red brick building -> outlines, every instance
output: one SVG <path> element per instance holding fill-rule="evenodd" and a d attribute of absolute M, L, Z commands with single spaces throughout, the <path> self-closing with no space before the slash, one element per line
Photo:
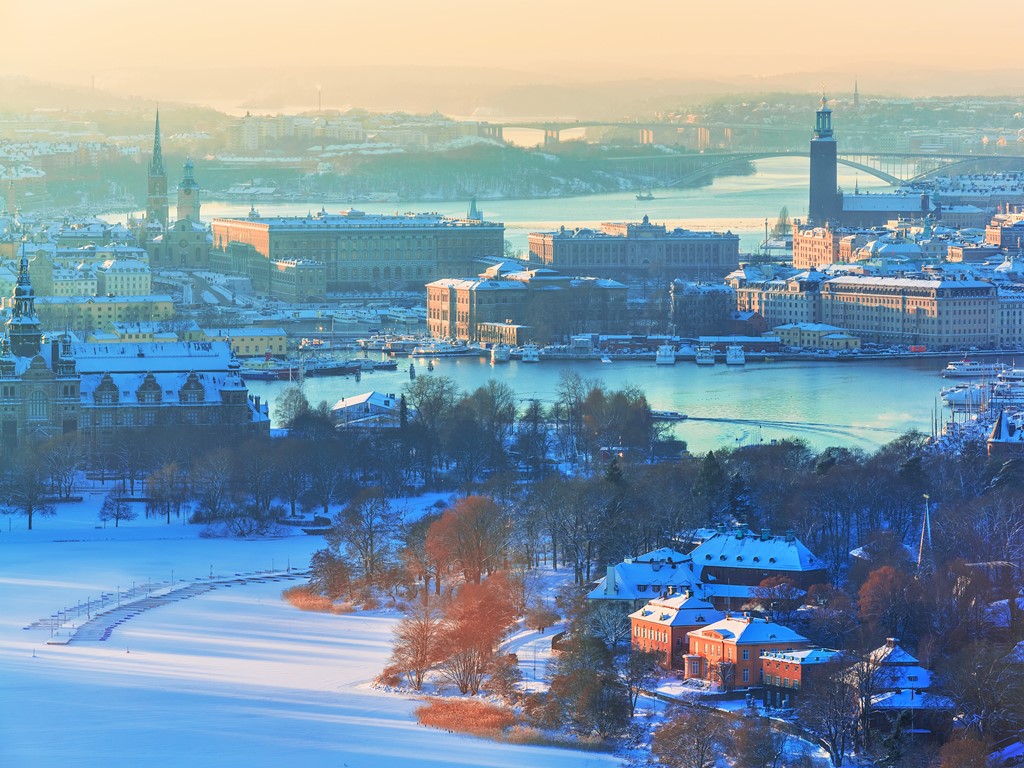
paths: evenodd
<path fill-rule="evenodd" d="M 728 615 L 724 619 L 688 633 L 689 652 L 684 658 L 685 664 L 684 671 L 685 677 L 706 680 L 722 691 L 761 685 L 761 655 L 772 652 L 789 652 L 806 649 L 810 641 L 791 629 L 763 618 L 755 618 L 748 614 Z"/>
<path fill-rule="evenodd" d="M 644 607 L 630 615 L 632 646 L 637 649 L 647 651 L 656 651 L 662 654 L 661 666 L 665 669 L 682 669 L 685 655 L 688 649 L 687 634 L 691 631 L 723 619 L 726 615 L 715 608 L 708 600 L 698 597 L 688 590 L 684 593 L 650 600 Z"/>
<path fill-rule="evenodd" d="M 762 654 L 760 658 L 761 670 L 760 674 L 764 690 L 763 702 L 767 707 L 788 708 L 796 706 L 800 690 L 809 685 L 813 688 L 816 678 L 824 675 L 831 669 L 828 665 L 840 662 L 842 655 L 840 651 L 828 649 L 807 649 L 805 650 L 777 652 L 772 651 Z"/>

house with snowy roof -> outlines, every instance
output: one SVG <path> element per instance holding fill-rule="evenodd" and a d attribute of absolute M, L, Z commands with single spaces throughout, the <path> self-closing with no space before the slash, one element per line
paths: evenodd
<path fill-rule="evenodd" d="M 745 614 L 727 614 L 723 619 L 688 633 L 689 652 L 684 657 L 684 674 L 687 679 L 707 680 L 716 690 L 724 691 L 761 685 L 761 658 L 762 654 L 774 652 L 793 652 L 809 648 L 808 639 L 789 628 L 764 618 L 758 618 Z"/>
<path fill-rule="evenodd" d="M 608 566 L 605 576 L 587 596 L 588 600 L 612 602 L 622 606 L 625 612 L 635 611 L 653 598 L 683 593 L 687 590 L 700 592 L 702 585 L 690 557 L 672 549 L 663 547 L 636 557 L 627 557 L 620 563 Z"/>
<path fill-rule="evenodd" d="M 705 593 L 721 609 L 740 607 L 756 595 L 756 587 L 764 580 L 773 577 L 785 577 L 804 590 L 814 584 L 827 582 L 829 578 L 824 561 L 815 555 L 789 530 L 783 535 L 774 535 L 766 528 L 757 533 L 742 523 L 730 532 L 722 525 L 689 554 L 694 569 L 705 586 Z"/>
<path fill-rule="evenodd" d="M 870 688 L 874 691 L 870 699 L 870 716 L 875 727 L 882 729 L 891 728 L 902 717 L 915 732 L 943 736 L 951 728 L 954 705 L 949 698 L 930 691 L 933 681 L 932 673 L 921 666 L 916 658 L 899 645 L 897 638 L 887 638 L 885 644 L 869 653 L 866 660 L 855 665 L 853 675 L 859 678 L 870 674 Z"/>
<path fill-rule="evenodd" d="M 717 609 L 705 598 L 697 596 L 689 589 L 680 594 L 652 599 L 640 609 L 629 616 L 631 625 L 631 645 L 638 650 L 655 651 L 662 654 L 661 666 L 666 669 L 682 669 L 684 656 L 688 648 L 687 633 L 725 618 L 725 614 Z"/>
<path fill-rule="evenodd" d="M 785 708 L 795 707 L 798 703 L 802 689 L 814 687 L 833 667 L 829 666 L 842 662 L 843 656 L 842 651 L 822 648 L 809 648 L 800 650 L 780 651 L 770 651 L 760 654 L 761 676 L 763 685 L 763 703 L 766 707 Z"/>
<path fill-rule="evenodd" d="M 339 428 L 396 428 L 400 425 L 401 415 L 401 398 L 392 393 L 382 393 L 375 391 L 371 391 L 340 399 L 331 409 L 331 415 Z"/>

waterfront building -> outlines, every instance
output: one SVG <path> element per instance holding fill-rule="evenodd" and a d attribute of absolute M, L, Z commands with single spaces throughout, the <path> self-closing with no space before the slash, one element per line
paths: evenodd
<path fill-rule="evenodd" d="M 686 338 L 696 338 L 700 336 L 721 334 L 732 328 L 732 314 L 736 308 L 736 292 L 731 286 L 724 284 L 706 284 L 676 279 L 670 284 L 670 323 L 674 334 Z"/>
<path fill-rule="evenodd" d="M 282 327 L 249 327 L 247 328 L 203 328 L 185 334 L 186 339 L 196 341 L 222 341 L 228 343 L 233 354 L 238 357 L 274 356 L 283 357 L 287 351 L 287 335 Z"/>
<path fill-rule="evenodd" d="M 809 223 L 814 226 L 821 226 L 838 219 L 841 209 L 837 192 L 837 146 L 832 127 L 832 110 L 828 107 L 827 98 L 823 95 L 816 116 L 814 135 L 810 142 L 810 160 L 809 205 L 808 209 Z"/>
<path fill-rule="evenodd" d="M 472 274 L 480 258 L 500 256 L 504 248 L 504 224 L 430 214 L 367 214 L 354 209 L 331 215 L 324 210 L 302 217 L 262 217 L 253 209 L 245 219 L 218 218 L 212 222 L 214 250 L 223 252 L 234 243 L 251 246 L 262 258 L 271 261 L 310 261 L 322 263 L 326 268 L 327 291 L 384 290 L 419 288 L 431 281 L 455 275 Z"/>
<path fill-rule="evenodd" d="M 584 229 L 567 230 L 564 226 L 554 232 L 532 232 L 528 237 L 530 260 L 561 271 L 613 277 L 659 277 L 666 280 L 681 278 L 704 280 L 722 277 L 737 267 L 739 260 L 739 237 L 729 232 L 692 231 L 679 228 L 668 230 L 664 224 L 652 224 L 646 214 L 641 222 L 609 222 L 602 224 L 600 230 Z"/>
<path fill-rule="evenodd" d="M 649 601 L 640 609 L 630 614 L 631 634 L 631 646 L 637 650 L 658 652 L 662 656 L 660 664 L 664 669 L 682 669 L 688 647 L 687 636 L 689 632 L 724 619 L 726 614 L 716 609 L 708 600 L 697 596 L 689 589 L 682 593 L 657 597 Z"/>
<path fill-rule="evenodd" d="M 368 392 L 344 398 L 335 403 L 331 410 L 332 417 L 338 426 L 344 428 L 358 428 L 387 429 L 398 428 L 401 424 L 401 398 L 392 393 Z"/>
<path fill-rule="evenodd" d="M 771 327 L 792 323 L 812 323 L 821 322 L 821 286 L 826 279 L 824 274 L 813 269 L 794 274 L 792 270 L 766 270 L 754 267 L 748 267 L 730 274 L 725 282 L 735 290 L 737 301 L 736 309 L 740 312 L 755 312 Z"/>
<path fill-rule="evenodd" d="M 820 269 L 835 263 L 843 263 L 853 261 L 857 251 L 865 245 L 873 238 L 883 234 L 884 230 L 853 227 L 841 227 L 831 222 L 818 226 L 804 224 L 797 220 L 793 226 L 793 267 L 799 270 Z"/>
<path fill-rule="evenodd" d="M 992 348 L 998 344 L 999 307 L 996 287 L 991 283 L 973 280 L 841 276 L 825 281 L 821 287 L 821 322 L 839 326 L 863 340 L 879 343 L 924 345 L 937 349 L 979 347 Z"/>
<path fill-rule="evenodd" d="M 549 269 L 507 271 L 502 264 L 490 268 L 476 278 L 449 278 L 427 283 L 427 330 L 432 337 L 508 344 L 511 332 L 502 333 L 501 328 L 517 327 L 514 334 L 521 342 L 524 335 L 539 343 L 564 340 L 583 333 L 620 334 L 628 332 L 629 320 L 625 286 L 617 281 L 590 277 L 570 277 Z M 521 326 L 529 326 L 527 334 Z"/>
<path fill-rule="evenodd" d="M 847 333 L 844 329 L 823 323 L 793 323 L 772 328 L 773 332 L 780 340 L 782 344 L 789 347 L 828 351 L 839 351 L 860 349 L 860 339 Z"/>

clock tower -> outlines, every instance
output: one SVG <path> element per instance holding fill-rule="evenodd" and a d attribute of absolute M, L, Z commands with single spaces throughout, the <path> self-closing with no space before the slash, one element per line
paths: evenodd
<path fill-rule="evenodd" d="M 200 211 L 199 188 L 193 174 L 194 165 L 190 157 L 184 164 L 184 172 L 183 177 L 177 188 L 177 220 L 187 219 L 193 222 L 200 222 Z"/>

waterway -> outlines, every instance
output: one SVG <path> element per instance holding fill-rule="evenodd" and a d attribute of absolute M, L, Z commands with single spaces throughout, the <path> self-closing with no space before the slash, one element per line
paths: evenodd
<path fill-rule="evenodd" d="M 835 444 L 873 450 L 911 428 L 930 432 L 943 380 L 938 375 L 946 360 L 934 359 L 833 362 L 751 362 L 742 368 L 700 367 L 688 362 L 662 368 L 650 362 L 505 364 L 495 367 L 480 358 L 436 359 L 434 375 L 451 376 L 464 391 L 471 391 L 493 377 L 513 386 L 521 402 L 536 398 L 549 405 L 556 399 L 560 372 L 567 367 L 612 389 L 634 384 L 645 391 L 653 408 L 685 412 L 689 418 L 672 426 L 693 452 L 799 436 L 817 450 Z M 765 221 L 772 225 L 784 205 L 793 218 L 807 215 L 807 159 L 778 158 L 758 161 L 754 175 L 716 178 L 709 186 L 685 189 L 653 189 L 654 200 L 638 201 L 632 192 L 537 200 L 478 200 L 486 219 L 505 222 L 507 239 L 525 251 L 528 232 L 566 227 L 594 227 L 605 221 L 639 220 L 645 213 L 654 222 L 700 230 L 731 231 L 741 236 L 741 251 L 756 252 L 764 237 Z M 359 382 L 352 378 L 310 378 L 304 385 L 308 399 L 315 404 L 323 400 L 330 402 L 371 389 L 398 394 L 409 381 L 407 360 L 397 372 L 366 373 Z M 359 203 L 357 207 L 368 212 L 433 211 L 448 215 L 464 215 L 469 201 L 450 202 L 424 201 L 395 203 Z M 297 203 L 256 203 L 263 215 L 300 215 L 321 209 L 320 201 Z M 247 214 L 249 202 L 204 202 L 203 219 Z M 839 167 L 839 183 L 846 188 L 886 189 L 877 179 Z M 271 403 L 289 383 L 251 381 L 250 390 Z M 424 361 L 415 361 L 418 375 L 427 375 Z M 345 205 L 325 204 L 327 211 L 341 210 Z"/>
<path fill-rule="evenodd" d="M 835 444 L 871 451 L 914 428 L 930 434 L 935 411 L 942 412 L 937 391 L 950 382 L 939 377 L 946 358 L 863 360 L 852 362 L 818 361 L 749 362 L 744 367 L 717 365 L 710 367 L 682 361 L 673 366 L 656 366 L 653 361 L 573 362 L 511 363 L 495 365 L 483 358 L 435 358 L 433 373 L 427 373 L 425 359 L 413 360 L 417 375 L 450 376 L 463 391 L 472 391 L 492 378 L 509 384 L 516 392 L 521 405 L 534 398 L 549 406 L 556 400 L 561 371 L 575 371 L 584 379 L 601 381 L 608 390 L 634 385 L 644 390 L 653 409 L 684 412 L 689 418 L 672 424 L 675 435 L 686 441 L 691 452 L 703 452 L 718 447 L 756 444 L 789 437 L 801 438 L 818 450 Z M 409 359 L 400 359 L 399 371 L 364 374 L 358 382 L 353 378 L 308 378 L 303 385 L 307 397 L 314 405 L 326 399 L 332 405 L 339 399 L 371 390 L 399 394 L 409 382 Z M 271 403 L 290 383 L 251 381 L 250 391 Z"/>
<path fill-rule="evenodd" d="M 654 200 L 638 201 L 633 191 L 571 197 L 524 200 L 477 200 L 486 219 L 505 223 L 507 240 L 526 252 L 528 232 L 580 227 L 596 227 L 606 221 L 637 221 L 647 214 L 652 222 L 698 230 L 730 231 L 741 236 L 741 252 L 755 252 L 764 239 L 765 221 L 774 226 L 782 206 L 787 207 L 791 218 L 806 218 L 808 199 L 808 160 L 804 158 L 774 158 L 757 161 L 754 175 L 718 177 L 706 187 L 653 189 Z M 386 203 L 356 203 L 351 206 L 370 213 L 417 212 L 433 211 L 446 215 L 465 216 L 469 200 Z M 313 200 L 299 203 L 257 202 L 256 206 L 262 215 L 302 215 L 320 210 L 337 211 L 350 206 Z M 858 186 L 863 191 L 881 191 L 889 187 L 876 178 L 839 166 L 839 184 L 848 190 Z M 231 202 L 212 201 L 203 203 L 202 216 L 205 221 L 224 216 L 243 216 L 249 211 L 250 201 Z"/>

